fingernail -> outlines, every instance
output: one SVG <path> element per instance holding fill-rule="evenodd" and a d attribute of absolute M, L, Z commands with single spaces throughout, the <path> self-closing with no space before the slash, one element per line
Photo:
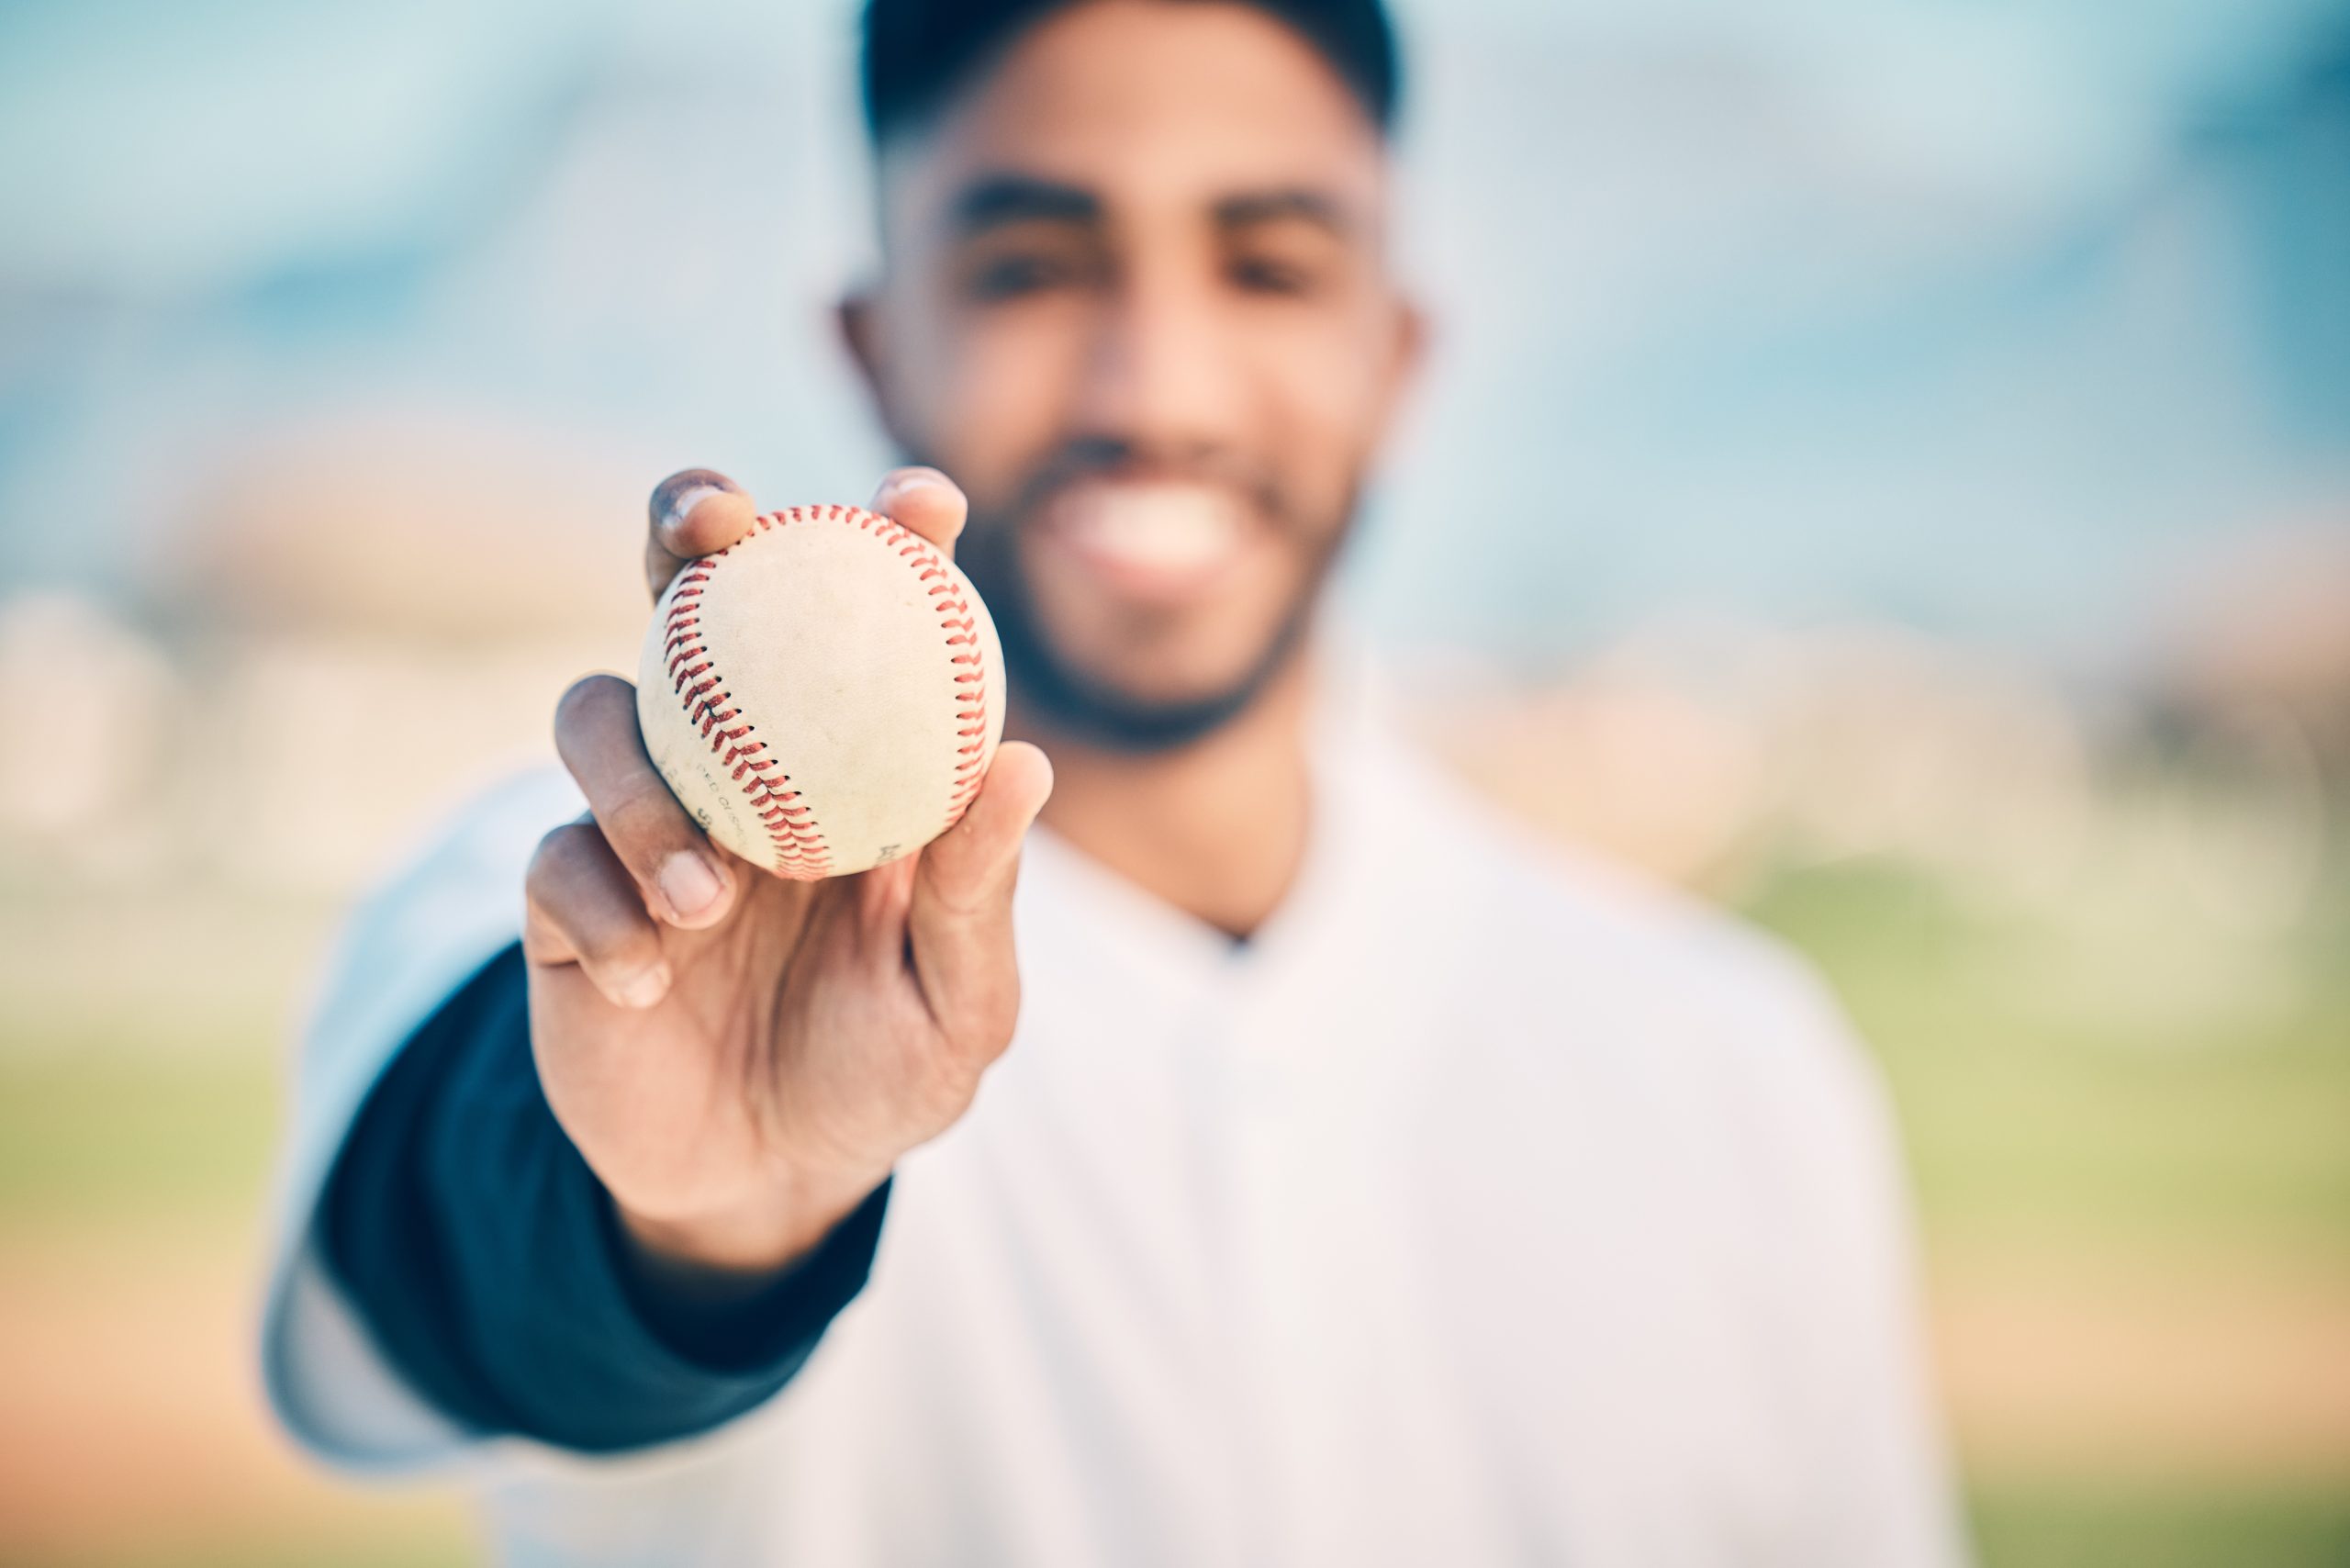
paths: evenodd
<path fill-rule="evenodd" d="M 663 863 L 655 878 L 661 893 L 677 914 L 689 918 L 708 911 L 723 892 L 724 883 L 713 867 L 701 856 L 690 851 L 679 851 L 669 856 Z"/>
<path fill-rule="evenodd" d="M 682 524 L 698 504 L 711 497 L 733 493 L 718 485 L 699 483 L 682 488 L 666 498 L 664 510 L 667 524 L 673 527 Z"/>
<path fill-rule="evenodd" d="M 665 996 L 671 984 L 671 975 L 666 962 L 658 962 L 627 983 L 621 991 L 621 1000 L 627 1006 L 638 1009 L 649 1008 L 658 1003 Z"/>
<path fill-rule="evenodd" d="M 877 498 L 878 506 L 882 510 L 919 490 L 945 488 L 946 481 L 933 471 L 917 469 L 896 476 L 885 483 Z"/>

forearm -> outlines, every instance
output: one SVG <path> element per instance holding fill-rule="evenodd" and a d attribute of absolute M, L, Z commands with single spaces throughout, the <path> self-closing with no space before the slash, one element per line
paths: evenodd
<path fill-rule="evenodd" d="M 701 1271 L 667 1269 L 626 1238 L 608 1197 L 549 1111 L 531 1058 L 522 964 L 509 949 L 466 984 L 408 1041 L 355 1124 L 321 1206 L 321 1240 L 330 1266 L 389 1359 L 422 1394 L 468 1426 L 590 1450 L 658 1444 L 703 1431 L 764 1401 L 786 1383 L 866 1278 L 887 1199 L 878 1189 L 787 1271 L 713 1279 Z"/>

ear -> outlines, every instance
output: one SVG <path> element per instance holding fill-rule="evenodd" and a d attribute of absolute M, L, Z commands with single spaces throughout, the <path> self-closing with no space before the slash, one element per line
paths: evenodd
<path fill-rule="evenodd" d="M 1431 329 L 1428 316 L 1416 299 L 1399 295 L 1393 304 L 1393 335 L 1380 412 L 1380 427 L 1382 438 L 1394 427 L 1400 410 L 1416 388 L 1427 356 Z"/>
<path fill-rule="evenodd" d="M 1396 355 L 1394 374 L 1399 384 L 1399 390 L 1406 390 L 1417 381 L 1427 352 L 1430 334 L 1430 322 L 1426 311 L 1416 299 L 1404 296 L 1396 301 Z"/>
<path fill-rule="evenodd" d="M 844 297 L 834 308 L 834 323 L 842 342 L 866 390 L 879 424 L 894 442 L 899 436 L 887 391 L 887 378 L 882 369 L 884 354 L 878 308 L 871 292 L 858 289 Z"/>

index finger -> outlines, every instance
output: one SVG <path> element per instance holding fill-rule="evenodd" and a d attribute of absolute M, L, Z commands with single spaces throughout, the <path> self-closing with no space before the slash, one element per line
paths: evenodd
<path fill-rule="evenodd" d="M 750 532 L 756 516 L 756 507 L 740 487 L 725 476 L 708 469 L 689 469 L 672 475 L 654 489 L 649 505 L 649 530 L 644 566 L 651 592 L 656 599 L 673 577 L 689 561 L 728 548 Z"/>

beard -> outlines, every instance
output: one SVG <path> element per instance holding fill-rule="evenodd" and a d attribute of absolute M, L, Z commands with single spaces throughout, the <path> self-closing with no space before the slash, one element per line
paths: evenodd
<path fill-rule="evenodd" d="M 1020 701 L 1050 727 L 1081 742 L 1136 756 L 1176 750 L 1212 734 L 1248 710 L 1298 654 L 1310 629 L 1324 584 L 1352 526 L 1356 496 L 1351 488 L 1337 519 L 1318 527 L 1292 510 L 1279 487 L 1265 477 L 1233 472 L 1227 465 L 1196 462 L 1150 465 L 1154 476 L 1196 479 L 1235 486 L 1249 497 L 1287 539 L 1308 542 L 1309 559 L 1296 593 L 1239 674 L 1210 691 L 1172 699 L 1142 697 L 1120 689 L 1056 646 L 1023 566 L 1019 541 L 1057 489 L 1077 479 L 1132 470 L 1134 454 L 1122 443 L 1085 442 L 1073 445 L 1045 463 L 1002 510 L 972 513 L 956 558 L 988 605 L 1002 642 L 1008 680 Z"/>

